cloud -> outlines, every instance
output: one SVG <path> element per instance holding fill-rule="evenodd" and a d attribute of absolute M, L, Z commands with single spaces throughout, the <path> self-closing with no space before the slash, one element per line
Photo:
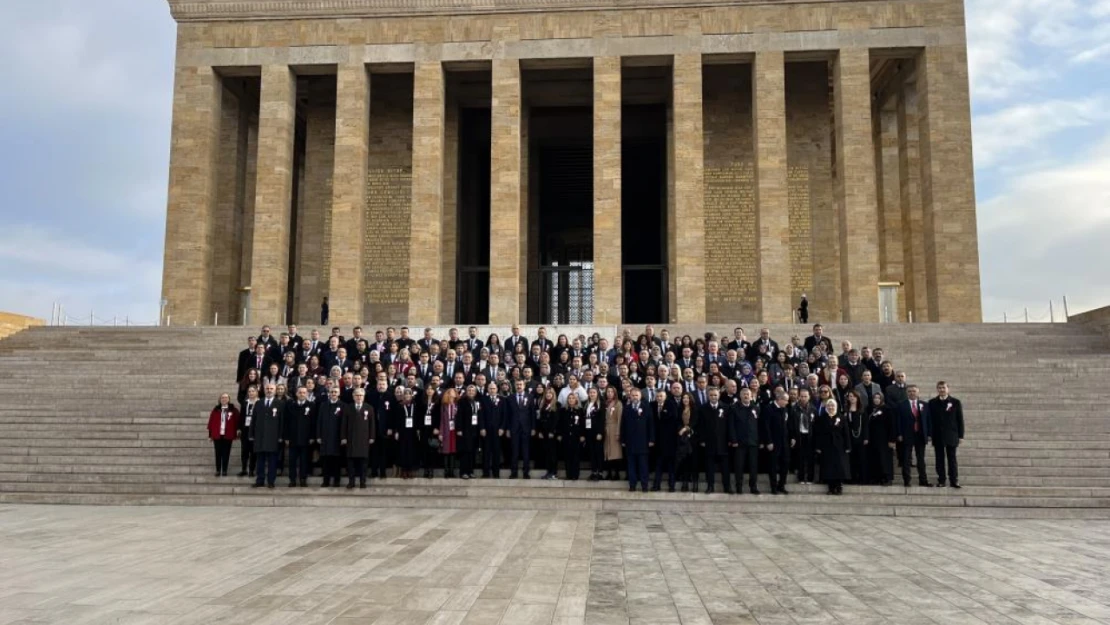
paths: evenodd
<path fill-rule="evenodd" d="M 1110 281 L 1105 279 L 1106 243 L 1110 238 L 1110 130 L 1091 148 L 1065 163 L 1013 177 L 999 195 L 979 204 L 979 212 L 985 320 L 1000 320 L 1004 311 L 1014 316 L 1027 306 L 1047 313 L 1047 302 L 1051 299 L 1060 307 L 1062 295 L 1067 295 L 1073 311 L 1110 304 Z M 1042 312 L 1030 313 L 1039 318 Z"/>
<path fill-rule="evenodd" d="M 1099 95 L 1087 96 L 1077 100 L 1049 100 L 1038 102 L 1016 104 L 992 113 L 979 115 L 973 119 L 975 164 L 977 169 L 989 168 L 1000 162 L 1021 157 L 1023 152 L 1042 146 L 1044 140 L 1065 130 L 1095 126 L 1110 119 L 1110 95 Z"/>

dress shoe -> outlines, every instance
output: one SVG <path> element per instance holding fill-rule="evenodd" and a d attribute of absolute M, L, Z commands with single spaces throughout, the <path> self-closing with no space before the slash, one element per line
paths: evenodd
<path fill-rule="evenodd" d="M 938 481 L 936 485 L 937 488 L 941 488 L 945 487 L 945 482 L 943 481 Z"/>
<path fill-rule="evenodd" d="M 955 489 L 959 489 L 963 488 L 961 486 L 958 482 L 953 481 L 951 484 L 951 488 Z"/>
<path fill-rule="evenodd" d="M 670 493 L 674 493 L 676 490 L 674 485 L 670 485 L 668 488 L 668 492 Z"/>
<path fill-rule="evenodd" d="M 367 484 L 365 481 L 361 481 L 359 485 L 360 490 L 361 489 L 365 489 L 367 488 Z"/>
<path fill-rule="evenodd" d="M 635 486 L 629 486 L 628 492 L 635 492 Z"/>
<path fill-rule="evenodd" d="M 933 487 L 933 485 L 931 483 L 927 482 L 923 482 L 919 483 L 919 486 L 924 487 Z"/>
<path fill-rule="evenodd" d="M 247 476 L 247 472 L 246 471 L 242 471 L 237 474 L 238 477 L 242 477 Z"/>
<path fill-rule="evenodd" d="M 307 481 L 308 480 L 301 480 L 299 483 L 300 487 L 306 487 L 308 486 Z"/>
<path fill-rule="evenodd" d="M 681 492 L 689 492 L 689 485 L 687 482 L 683 482 L 681 488 Z"/>
<path fill-rule="evenodd" d="M 734 492 L 732 488 L 728 488 L 726 487 L 723 491 L 724 494 L 729 495 L 733 494 Z"/>
<path fill-rule="evenodd" d="M 260 488 L 264 486 L 262 483 L 255 483 L 250 486 L 253 488 Z"/>
<path fill-rule="evenodd" d="M 712 494 L 715 492 L 713 487 L 711 486 L 705 490 L 705 494 Z"/>
<path fill-rule="evenodd" d="M 651 487 L 651 492 L 658 492 L 661 490 L 660 487 L 661 486 L 656 485 Z"/>
<path fill-rule="evenodd" d="M 509 479 L 513 480 L 518 479 L 518 474 L 514 472 L 510 474 L 508 479 Z"/>
<path fill-rule="evenodd" d="M 762 492 L 757 489 L 754 489 L 754 488 L 750 490 L 750 493 L 753 495 L 760 495 L 761 493 Z"/>
<path fill-rule="evenodd" d="M 287 484 L 289 488 L 293 488 L 297 486 L 297 484 L 295 481 L 291 481 Z"/>
<path fill-rule="evenodd" d="M 267 488 L 272 489 L 276 488 L 275 487 L 275 484 L 271 483 L 269 484 L 267 484 Z"/>
<path fill-rule="evenodd" d="M 349 490 L 351 490 L 355 488 L 355 486 L 354 482 L 348 482 L 347 486 L 345 487 Z"/>
<path fill-rule="evenodd" d="M 215 477 L 220 477 L 221 475 L 220 471 L 216 471 L 215 473 Z"/>
<path fill-rule="evenodd" d="M 904 480 L 904 488 L 910 488 L 911 484 L 910 481 L 906 480 L 905 482 Z"/>
<path fill-rule="evenodd" d="M 222 477 L 226 477 L 228 475 L 226 471 L 222 471 L 221 474 Z"/>
<path fill-rule="evenodd" d="M 779 491 L 780 494 L 784 495 L 788 495 L 790 493 L 784 488 L 780 488 Z"/>
<path fill-rule="evenodd" d="M 522 479 L 526 480 L 530 480 L 531 479 L 530 474 L 531 473 L 525 472 L 522 477 Z"/>

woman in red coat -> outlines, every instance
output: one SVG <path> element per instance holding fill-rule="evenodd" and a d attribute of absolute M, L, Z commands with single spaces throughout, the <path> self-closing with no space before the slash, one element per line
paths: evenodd
<path fill-rule="evenodd" d="M 455 478 L 455 473 L 457 445 L 455 429 L 458 413 L 457 398 L 454 388 L 449 388 L 444 392 L 438 405 L 438 415 L 436 415 L 439 425 L 440 452 L 443 457 L 445 470 L 444 478 Z"/>
<path fill-rule="evenodd" d="M 230 402 L 230 396 L 225 393 L 220 395 L 218 405 L 211 411 L 208 423 L 208 434 L 214 445 L 216 466 L 216 477 L 227 476 L 227 470 L 232 443 L 236 438 L 236 430 L 238 426 L 239 412 Z"/>

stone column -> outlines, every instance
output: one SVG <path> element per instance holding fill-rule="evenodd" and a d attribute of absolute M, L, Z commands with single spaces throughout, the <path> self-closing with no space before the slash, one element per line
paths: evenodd
<path fill-rule="evenodd" d="M 783 51 L 759 52 L 755 56 L 753 94 L 755 186 L 758 217 L 761 322 L 766 323 L 788 323 L 792 321 L 790 242 L 787 176 L 787 146 L 785 92 L 785 60 Z"/>
<path fill-rule="evenodd" d="M 877 114 L 876 127 L 877 200 L 879 207 L 879 236 L 880 280 L 886 282 L 904 282 L 903 226 L 900 196 L 898 124 L 896 105 L 895 101 L 889 103 Z M 898 322 L 906 321 L 905 290 L 899 293 L 897 310 L 891 312 Z"/>
<path fill-rule="evenodd" d="M 594 92 L 593 119 L 594 220 L 593 225 L 594 306 L 593 323 L 609 325 L 621 324 L 623 297 L 622 230 L 622 176 L 621 59 L 617 57 L 596 57 L 594 61 L 593 88 Z"/>
<path fill-rule="evenodd" d="M 364 320 L 363 304 L 364 256 L 363 252 L 365 225 L 370 112 L 370 78 L 366 68 L 361 62 L 339 65 L 337 73 L 336 115 L 335 124 L 335 146 L 330 227 L 327 265 L 330 324 L 361 324 Z M 359 58 L 352 51 L 351 58 Z"/>
<path fill-rule="evenodd" d="M 408 323 L 415 325 L 436 325 L 444 321 L 440 317 L 442 273 L 442 234 L 445 115 L 445 94 L 444 73 L 441 61 L 418 61 L 414 69 L 412 185 L 409 300 Z"/>
<path fill-rule="evenodd" d="M 899 157 L 899 187 L 903 234 L 904 296 L 906 311 L 913 311 L 914 321 L 928 321 L 927 283 L 925 264 L 923 215 L 921 205 L 922 195 L 920 185 L 921 168 L 919 154 L 919 126 L 917 110 L 916 82 L 906 82 L 897 100 L 897 110 Z"/>
<path fill-rule="evenodd" d="M 324 247 L 326 219 L 332 200 L 332 180 L 335 151 L 335 108 L 331 103 L 331 85 L 321 79 L 313 85 L 306 113 L 306 138 L 304 176 L 304 199 L 303 210 L 298 220 L 299 235 L 297 248 L 298 280 L 298 307 L 295 320 L 302 324 L 317 322 L 322 298 L 327 291 L 327 277 L 324 273 Z"/>
<path fill-rule="evenodd" d="M 499 58 L 492 61 L 491 214 L 490 285 L 490 305 L 489 324 L 494 325 L 508 325 L 521 322 L 525 315 L 527 277 L 525 257 L 527 241 L 525 208 L 522 198 L 522 152 L 521 129 L 522 104 L 520 64 L 518 60 Z"/>
<path fill-rule="evenodd" d="M 700 53 L 675 54 L 673 72 L 673 135 L 675 203 L 674 220 L 667 225 L 674 231 L 675 262 L 669 268 L 670 278 L 673 282 L 676 306 L 677 323 L 705 323 L 704 192 L 704 162 L 702 60 Z"/>
<path fill-rule="evenodd" d="M 283 324 L 286 320 L 289 270 L 289 258 L 296 101 L 296 77 L 287 65 L 275 65 L 262 67 L 255 212 L 254 241 L 252 252 L 251 324 Z"/>
<path fill-rule="evenodd" d="M 208 324 L 211 305 L 211 222 L 217 196 L 217 164 L 220 139 L 221 80 L 211 67 L 180 67 L 175 71 L 175 81 L 162 295 L 167 301 L 164 314 L 175 325 Z"/>
<path fill-rule="evenodd" d="M 878 283 L 879 273 L 875 158 L 872 135 L 869 49 L 863 48 L 846 48 L 840 50 L 834 66 L 834 93 L 836 160 L 836 198 L 840 216 L 839 229 L 841 268 L 841 289 L 844 323 L 878 322 Z"/>
<path fill-rule="evenodd" d="M 210 319 L 205 323 L 214 323 L 218 313 L 218 324 L 225 325 L 233 323 L 238 305 L 236 290 L 239 285 L 237 272 L 240 250 L 240 232 L 234 227 L 242 198 L 238 192 L 243 171 L 239 167 L 242 155 L 240 148 L 245 148 L 245 134 L 241 125 L 243 117 L 239 97 L 223 86 L 221 104 L 220 141 L 217 174 L 217 199 L 211 219 L 211 286 Z"/>
<path fill-rule="evenodd" d="M 929 321 L 979 323 L 982 319 L 975 195 L 973 173 L 970 105 L 966 47 L 962 45 L 928 47 L 921 53 L 918 65 L 918 79 L 921 174 Z"/>

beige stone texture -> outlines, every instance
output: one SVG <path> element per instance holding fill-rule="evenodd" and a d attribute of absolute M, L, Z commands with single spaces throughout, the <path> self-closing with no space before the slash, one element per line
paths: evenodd
<path fill-rule="evenodd" d="M 220 141 L 220 111 L 222 87 L 219 76 L 210 68 L 183 67 L 176 70 L 175 77 L 165 249 L 162 292 L 166 302 L 163 321 L 169 316 L 171 323 L 181 325 L 209 323 L 212 273 L 211 224 L 217 196 L 217 170 Z"/>
<path fill-rule="evenodd" d="M 962 46 L 927 47 L 919 56 L 918 74 L 921 176 L 929 320 L 949 322 L 981 322 L 982 316 L 976 212 L 972 154 L 971 121 L 966 47 Z"/>
<path fill-rule="evenodd" d="M 904 266 L 902 214 L 899 175 L 899 156 L 898 119 L 896 103 L 892 102 L 874 115 L 873 121 L 877 132 L 873 137 L 875 148 L 877 173 L 876 180 L 877 186 L 880 275 L 880 281 L 891 283 L 904 283 Z M 905 293 L 900 289 L 897 310 L 891 312 L 896 320 L 906 319 Z"/>
<path fill-rule="evenodd" d="M 759 225 L 757 215 L 754 164 L 753 130 L 752 67 L 750 63 L 717 64 L 703 67 L 703 172 L 706 321 L 724 323 L 739 319 L 757 319 L 759 314 Z M 679 248 L 678 253 L 683 254 L 686 250 Z"/>
<path fill-rule="evenodd" d="M 928 321 L 928 286 L 926 271 L 921 186 L 920 188 L 921 167 L 919 153 L 919 142 L 918 101 L 915 82 L 907 82 L 902 87 L 900 95 L 897 99 L 900 203 L 902 214 L 904 269 L 905 286 L 903 292 L 906 310 L 917 321 Z"/>
<path fill-rule="evenodd" d="M 674 56 L 673 81 L 675 202 L 674 220 L 669 222 L 676 231 L 675 242 L 678 257 L 670 269 L 675 281 L 677 323 L 702 323 L 706 319 L 705 258 L 705 234 L 703 228 L 685 226 L 685 224 L 704 224 L 704 173 L 702 56 L 698 53 Z"/>
<path fill-rule="evenodd" d="M 787 144 L 785 90 L 785 58 L 782 52 L 759 52 L 755 58 L 753 100 L 756 191 L 759 231 L 760 292 L 760 320 L 765 323 L 779 323 L 792 321 L 790 246 L 788 196 Z"/>
<path fill-rule="evenodd" d="M 240 133 L 241 112 L 239 98 L 224 86 L 221 90 L 220 142 L 217 171 L 217 199 L 211 222 L 211 302 L 210 307 L 211 323 L 229 324 L 233 321 L 231 315 L 238 306 L 236 291 L 238 284 L 238 268 L 241 251 L 239 244 L 241 233 L 236 231 L 235 218 L 242 199 L 239 193 L 240 179 L 244 172 L 240 168 L 240 148 L 245 149 L 245 140 L 240 146 L 240 139 L 246 136 Z"/>
<path fill-rule="evenodd" d="M 459 231 L 458 216 L 459 121 L 459 109 L 457 101 L 448 89 L 445 117 L 443 184 L 443 200 L 441 246 L 441 285 L 440 318 L 443 323 L 456 321 L 457 287 L 458 236 Z"/>
<path fill-rule="evenodd" d="M 828 63 L 824 61 L 790 62 L 786 67 L 786 100 L 788 144 L 788 172 L 790 215 L 792 304 L 796 304 L 804 293 L 810 301 L 810 321 L 832 321 L 840 319 L 839 277 L 839 238 L 832 182 L 832 129 Z"/>
<path fill-rule="evenodd" d="M 242 179 L 243 209 L 237 218 L 237 227 L 241 232 L 241 246 L 239 276 L 239 287 L 251 285 L 254 238 L 254 209 L 256 200 L 259 115 L 257 107 L 250 112 L 246 121 L 247 141 L 244 168 L 245 173 Z M 246 310 L 248 293 L 240 293 L 236 318 L 239 323 L 247 323 L 250 312 Z"/>
<path fill-rule="evenodd" d="M 621 96 L 622 74 L 621 59 L 614 57 L 594 58 L 593 93 L 593 170 L 594 216 L 593 220 L 594 304 L 593 323 L 618 324 L 622 317 L 623 281 L 622 248 L 622 137 Z"/>
<path fill-rule="evenodd" d="M 363 322 L 363 294 L 358 287 L 364 276 L 363 238 L 360 234 L 365 228 L 366 183 L 369 143 L 370 103 L 370 81 L 366 67 L 358 63 L 339 66 L 337 73 L 337 102 L 335 116 L 334 151 L 329 229 L 325 246 L 328 281 L 326 294 L 329 298 L 329 322 L 357 324 Z"/>
<path fill-rule="evenodd" d="M 298 220 L 297 262 L 298 272 L 296 321 L 303 324 L 318 321 L 321 301 L 328 290 L 324 262 L 324 249 L 325 229 L 333 198 L 332 179 L 335 155 L 336 109 L 334 102 L 336 85 L 331 79 L 314 79 L 310 87 L 308 105 L 305 112 L 304 202 Z"/>
<path fill-rule="evenodd" d="M 288 66 L 267 66 L 262 68 L 254 236 L 251 293 L 251 322 L 255 324 L 283 324 L 286 320 L 289 271 L 289 251 L 291 216 L 294 137 L 296 110 L 296 78 Z"/>
<path fill-rule="evenodd" d="M 844 321 L 854 323 L 878 321 L 878 279 L 879 271 L 874 149 L 872 139 L 870 75 L 870 57 L 868 49 L 846 48 L 840 50 L 834 65 L 834 104 L 836 151 L 836 197 L 839 209 L 841 288 Z"/>
<path fill-rule="evenodd" d="M 512 324 L 524 319 L 526 300 L 526 266 L 527 222 L 522 192 L 522 161 L 521 120 L 522 109 L 520 64 L 517 60 L 494 59 L 492 66 L 491 224 L 490 277 L 490 324 Z"/>
<path fill-rule="evenodd" d="M 411 233 L 409 299 L 408 323 L 421 326 L 441 323 L 440 314 L 443 270 L 442 263 L 443 202 L 445 135 L 445 78 L 442 64 L 438 61 L 423 61 L 416 64 L 414 74 Z"/>

